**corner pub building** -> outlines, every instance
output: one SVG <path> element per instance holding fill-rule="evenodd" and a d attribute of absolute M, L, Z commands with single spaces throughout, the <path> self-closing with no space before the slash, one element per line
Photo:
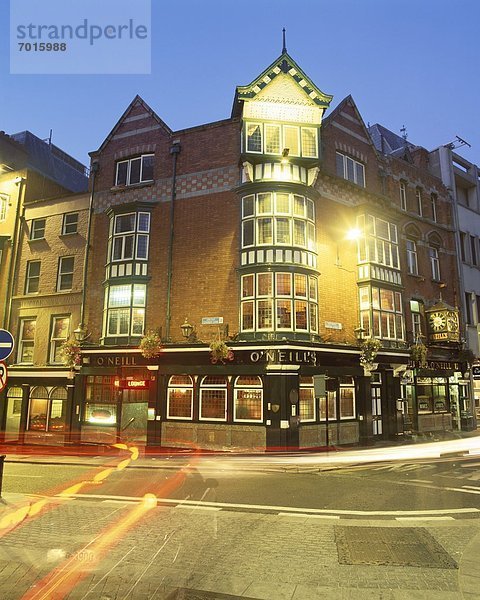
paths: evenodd
<path fill-rule="evenodd" d="M 448 193 L 439 180 L 430 175 L 417 157 L 387 157 L 378 151 L 350 95 L 324 118 L 332 98 L 317 87 L 283 48 L 282 55 L 248 85 L 236 88 L 231 118 L 175 132 L 138 96 L 134 99 L 99 149 L 91 154 L 92 219 L 85 296 L 81 369 L 76 373 L 72 433 L 83 442 L 107 443 L 119 440 L 155 446 L 230 449 L 313 448 L 331 444 L 373 443 L 375 439 L 402 436 L 405 426 L 421 429 L 416 394 L 417 376 L 424 375 L 444 402 L 421 403 L 432 419 L 422 425 L 424 431 L 452 428 L 452 402 L 457 402 L 465 365 L 459 363 L 459 316 L 455 306 L 456 262 Z M 418 186 L 426 198 L 435 195 L 436 219 L 404 210 L 398 189 L 406 183 Z M 458 321 L 445 342 L 429 340 L 428 311 L 441 300 Z M 418 244 L 419 263 L 425 262 L 425 272 L 410 281 L 406 253 L 408 227 L 415 227 L 425 242 Z M 425 334 L 433 366 L 422 371 L 410 360 L 409 345 Z M 373 371 L 365 371 L 360 362 L 361 335 L 381 341 Z M 138 347 L 144 334 L 156 330 L 163 341 L 161 353 L 146 359 Z M 212 359 L 211 340 L 224 340 L 231 352 L 221 360 Z M 427 240 L 434 239 L 437 273 L 431 274 Z M 446 286 L 438 273 L 450 273 Z"/>

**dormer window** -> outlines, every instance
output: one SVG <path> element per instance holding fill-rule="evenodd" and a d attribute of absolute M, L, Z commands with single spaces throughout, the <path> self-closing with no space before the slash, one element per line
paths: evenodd
<path fill-rule="evenodd" d="M 132 185 L 149 181 L 153 181 L 154 154 L 146 154 L 126 160 L 118 161 L 116 165 L 116 170 L 115 185 L 120 186 Z"/>

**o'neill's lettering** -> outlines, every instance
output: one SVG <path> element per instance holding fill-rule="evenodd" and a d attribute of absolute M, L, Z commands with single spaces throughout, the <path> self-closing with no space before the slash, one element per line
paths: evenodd
<path fill-rule="evenodd" d="M 136 361 L 135 356 L 116 356 L 112 357 L 109 356 L 105 357 L 96 357 L 96 366 L 136 366 Z"/>
<path fill-rule="evenodd" d="M 286 364 L 302 364 L 317 365 L 317 353 L 314 351 L 288 350 L 275 350 L 261 350 L 250 352 L 250 358 L 251 362 L 256 363 L 263 362 L 263 363 Z"/>

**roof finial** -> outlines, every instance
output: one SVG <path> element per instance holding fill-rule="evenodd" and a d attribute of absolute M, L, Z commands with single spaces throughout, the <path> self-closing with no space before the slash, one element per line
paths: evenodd
<path fill-rule="evenodd" d="M 286 30 L 284 27 L 282 31 L 283 33 L 283 43 L 282 54 L 286 53 L 287 52 L 286 43 Z"/>

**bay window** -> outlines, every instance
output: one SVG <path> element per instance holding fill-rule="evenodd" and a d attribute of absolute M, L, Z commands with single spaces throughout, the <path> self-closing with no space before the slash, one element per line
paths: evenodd
<path fill-rule="evenodd" d="M 144 328 L 146 297 L 146 285 L 142 284 L 128 284 L 124 285 L 113 285 L 107 288 L 106 293 L 106 327 L 105 334 L 107 337 L 112 336 L 141 336 L 144 332 Z"/>
<path fill-rule="evenodd" d="M 250 153 L 267 154 L 275 155 L 280 157 L 284 149 L 288 149 L 288 157 L 318 158 L 318 129 L 314 127 L 291 125 L 276 123 L 245 122 L 244 127 L 245 136 L 244 143 L 245 150 Z"/>

